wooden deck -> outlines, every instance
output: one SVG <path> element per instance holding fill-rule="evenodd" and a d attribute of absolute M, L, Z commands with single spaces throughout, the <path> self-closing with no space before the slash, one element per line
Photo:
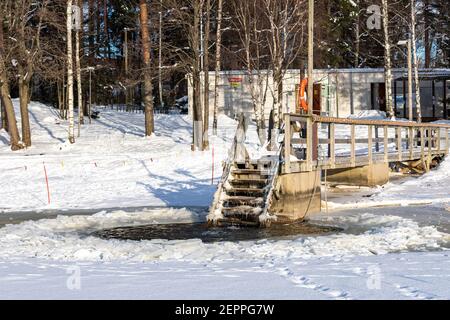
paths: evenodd
<path fill-rule="evenodd" d="M 365 166 L 377 163 L 406 162 L 420 160 L 428 169 L 432 160 L 437 157 L 445 157 L 449 151 L 449 140 L 450 126 L 443 124 L 407 122 L 403 121 L 361 120 L 290 114 L 285 114 L 284 161 L 282 168 L 282 173 L 307 172 L 322 169 L 339 169 Z M 364 134 L 357 133 L 357 128 Z M 293 160 L 293 154 L 298 158 Z M 338 145 L 342 150 L 337 151 Z M 328 138 L 320 138 L 324 135 Z M 339 131 L 335 128 L 339 126 Z"/>

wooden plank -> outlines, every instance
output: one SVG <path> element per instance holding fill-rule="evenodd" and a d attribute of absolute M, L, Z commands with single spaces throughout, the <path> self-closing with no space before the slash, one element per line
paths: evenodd
<path fill-rule="evenodd" d="M 403 149 L 402 142 L 402 129 L 401 127 L 397 127 L 396 129 L 397 141 L 397 150 L 398 156 L 397 160 L 401 162 L 402 160 L 402 147 Z"/>
<path fill-rule="evenodd" d="M 351 166 L 354 167 L 355 167 L 356 163 L 356 154 L 355 131 L 355 125 L 351 125 Z"/>
<path fill-rule="evenodd" d="M 336 164 L 335 143 L 335 125 L 334 123 L 330 123 L 329 131 L 330 141 L 330 148 L 329 153 L 330 151 L 330 156 L 331 168 L 335 168 Z"/>
<path fill-rule="evenodd" d="M 291 154 L 291 139 L 292 135 L 291 130 L 291 123 L 290 116 L 289 114 L 285 114 L 285 140 L 284 138 L 285 144 L 284 146 L 285 150 L 284 156 L 285 160 L 285 172 L 287 173 L 291 173 L 291 162 L 290 158 Z"/>
<path fill-rule="evenodd" d="M 412 157 L 413 159 L 414 142 L 414 138 L 415 128 L 409 128 L 409 160 L 413 160 Z"/>
<path fill-rule="evenodd" d="M 313 145 L 313 124 L 312 117 L 308 117 L 307 120 L 307 151 L 306 149 L 307 155 L 307 163 L 308 171 L 312 171 L 313 149 L 312 151 Z"/>
<path fill-rule="evenodd" d="M 375 125 L 379 126 L 400 127 L 418 127 L 445 128 L 449 129 L 450 125 L 445 124 L 427 123 L 421 123 L 398 121 L 374 120 L 350 119 L 346 118 L 324 117 L 316 115 L 313 115 L 312 118 L 313 122 L 326 123 L 344 124 L 351 125 Z M 294 114 L 291 114 L 292 121 L 304 121 L 310 116 Z"/>
<path fill-rule="evenodd" d="M 450 140 L 449 142 L 448 136 L 449 130 L 447 129 L 445 129 L 445 152 L 447 155 L 448 151 L 448 150 L 450 146 L 449 147 Z"/>
<path fill-rule="evenodd" d="M 388 147 L 389 149 L 388 142 L 388 127 L 386 126 L 383 127 L 384 135 L 384 153 L 384 162 L 388 163 Z"/>
<path fill-rule="evenodd" d="M 369 126 L 368 127 L 368 154 L 369 164 L 370 166 L 373 162 L 373 126 L 371 125 Z"/>
<path fill-rule="evenodd" d="M 438 129 L 437 130 L 437 141 L 436 148 L 438 152 L 441 150 L 441 128 L 440 128 Z"/>
<path fill-rule="evenodd" d="M 433 148 L 433 139 L 432 141 L 433 130 L 430 128 L 428 128 L 428 162 L 429 166 L 431 164 Z"/>
<path fill-rule="evenodd" d="M 420 156 L 423 165 L 425 165 L 425 145 L 424 132 L 424 128 L 422 127 L 420 127 L 420 137 L 421 149 L 420 154 L 421 152 L 421 158 Z"/>

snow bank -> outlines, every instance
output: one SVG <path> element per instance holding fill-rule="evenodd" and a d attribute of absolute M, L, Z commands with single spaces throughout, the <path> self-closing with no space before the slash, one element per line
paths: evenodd
<path fill-rule="evenodd" d="M 432 204 L 446 207 L 450 205 L 450 192 L 448 188 L 450 185 L 450 158 L 446 158 L 437 169 L 430 172 L 418 178 L 409 179 L 401 184 L 395 183 L 390 183 L 383 187 L 373 190 L 377 193 L 368 198 L 344 198 L 341 200 L 335 200 L 328 203 L 330 209 L 341 209 L 364 208 L 378 206 L 399 206 Z"/>
<path fill-rule="evenodd" d="M 353 115 L 351 115 L 347 118 L 351 119 L 370 120 L 386 120 L 387 118 L 386 112 L 375 110 L 364 110 L 366 111 L 362 111 L 357 114 Z"/>
<path fill-rule="evenodd" d="M 305 258 L 333 256 L 369 255 L 403 251 L 436 250 L 449 242 L 449 235 L 439 232 L 433 227 L 421 227 L 414 221 L 394 216 L 379 216 L 367 214 L 349 216 L 317 218 L 316 222 L 339 226 L 350 231 L 356 227 L 364 230 L 357 234 L 349 233 L 315 237 L 303 237 L 293 240 L 274 241 L 268 240 L 206 244 L 197 239 L 178 241 L 157 240 L 137 242 L 133 241 L 105 240 L 89 236 L 89 232 L 105 228 L 150 223 L 154 223 L 163 218 L 171 217 L 179 221 L 195 220 L 195 214 L 184 209 L 173 211 L 169 210 L 134 213 L 117 212 L 111 213 L 100 213 L 93 216 L 60 216 L 56 219 L 24 222 L 18 225 L 8 225 L 0 230 L 0 258 L 33 257 L 67 261 L 116 261 L 129 262 L 182 260 L 196 262 L 234 260 L 265 260 L 275 258 Z"/>

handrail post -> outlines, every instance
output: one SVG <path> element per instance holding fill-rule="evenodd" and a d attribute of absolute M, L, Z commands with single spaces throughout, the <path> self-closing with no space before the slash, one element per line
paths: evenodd
<path fill-rule="evenodd" d="M 415 129 L 416 128 L 413 127 L 409 128 L 409 160 L 413 160 L 414 141 L 414 137 Z"/>
<path fill-rule="evenodd" d="M 384 135 L 384 162 L 387 163 L 388 163 L 388 154 L 389 150 L 388 141 L 388 127 L 386 126 L 383 127 Z"/>
<path fill-rule="evenodd" d="M 398 161 L 402 162 L 402 151 L 402 132 L 401 127 L 397 127 L 396 129 L 397 139 L 397 143 Z"/>
<path fill-rule="evenodd" d="M 438 136 L 437 137 L 437 146 L 436 144 L 437 152 L 440 153 L 441 151 L 441 128 L 438 128 L 437 131 Z"/>
<path fill-rule="evenodd" d="M 429 126 L 428 131 L 428 172 L 430 169 L 432 159 L 433 143 L 433 132 L 431 128 Z"/>
<path fill-rule="evenodd" d="M 421 151 L 421 160 L 422 164 L 426 170 L 425 155 L 425 146 L 424 131 L 424 127 L 420 127 L 420 133 Z"/>
<path fill-rule="evenodd" d="M 330 138 L 330 156 L 331 168 L 335 168 L 336 167 L 336 163 L 335 146 L 335 125 L 334 123 L 330 123 L 329 130 L 330 130 L 329 134 Z"/>
<path fill-rule="evenodd" d="M 307 168 L 308 171 L 312 171 L 313 148 L 313 122 L 312 117 L 308 117 L 307 120 Z"/>
<path fill-rule="evenodd" d="M 353 123 L 351 126 L 351 166 L 354 167 L 356 166 L 356 143 L 355 138 L 356 140 L 355 133 L 355 126 Z"/>
<path fill-rule="evenodd" d="M 448 134 L 449 130 L 447 129 L 445 129 L 445 154 L 448 154 L 449 144 Z"/>
<path fill-rule="evenodd" d="M 291 173 L 291 161 L 290 157 L 291 153 L 291 119 L 290 114 L 285 114 L 285 128 L 284 143 L 285 171 L 287 173 Z"/>
<path fill-rule="evenodd" d="M 368 127 L 368 155 L 369 165 L 372 165 L 373 163 L 373 152 L 372 147 L 373 149 L 373 127 L 374 126 L 370 125 Z"/>

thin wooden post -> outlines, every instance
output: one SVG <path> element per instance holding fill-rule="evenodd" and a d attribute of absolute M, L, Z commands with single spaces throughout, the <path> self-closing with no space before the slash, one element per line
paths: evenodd
<path fill-rule="evenodd" d="M 428 128 L 428 166 L 432 165 L 431 164 L 432 157 L 433 145 L 433 130 L 430 128 Z"/>
<path fill-rule="evenodd" d="M 374 126 L 370 125 L 368 127 L 368 155 L 369 165 L 372 165 L 373 163 L 373 149 L 372 151 L 373 145 L 373 127 Z"/>
<path fill-rule="evenodd" d="M 291 162 L 290 158 L 291 152 L 291 119 L 289 114 L 285 114 L 285 128 L 284 147 L 285 151 L 284 155 L 285 159 L 285 172 L 287 173 L 291 173 Z"/>
<path fill-rule="evenodd" d="M 401 127 L 397 127 L 396 129 L 397 135 L 397 143 L 398 161 L 402 162 L 402 132 Z"/>
<path fill-rule="evenodd" d="M 384 135 L 384 162 L 387 163 L 389 162 L 388 155 L 389 150 L 387 149 L 389 148 L 388 143 L 388 127 L 386 126 L 383 127 Z"/>
<path fill-rule="evenodd" d="M 409 159 L 412 160 L 413 160 L 414 141 L 414 136 L 415 128 L 410 128 L 409 131 Z"/>
<path fill-rule="evenodd" d="M 375 140 L 376 138 L 375 151 L 378 153 L 380 150 L 379 143 L 378 138 L 379 140 L 379 127 L 377 126 L 375 126 Z"/>
<path fill-rule="evenodd" d="M 445 153 L 448 154 L 449 150 L 449 134 L 448 136 L 449 130 L 447 129 L 445 129 L 445 134 L 446 148 Z"/>
<path fill-rule="evenodd" d="M 330 133 L 329 131 L 330 141 L 330 156 L 331 168 L 335 168 L 336 167 L 336 163 L 335 146 L 335 125 L 334 123 L 330 123 L 330 128 L 329 126 Z"/>
<path fill-rule="evenodd" d="M 308 117 L 307 120 L 307 165 L 308 171 L 312 171 L 313 148 L 313 124 L 312 117 Z"/>
<path fill-rule="evenodd" d="M 351 166 L 354 167 L 356 166 L 356 151 L 355 130 L 355 126 L 353 123 L 351 126 Z"/>
<path fill-rule="evenodd" d="M 441 130 L 443 129 L 439 128 L 437 130 L 437 143 L 436 148 L 438 153 L 442 152 L 441 151 Z"/>
<path fill-rule="evenodd" d="M 420 133 L 421 151 L 421 161 L 423 166 L 426 167 L 425 158 L 425 149 L 424 151 L 425 145 L 424 133 L 424 129 L 422 126 L 420 129 Z"/>

